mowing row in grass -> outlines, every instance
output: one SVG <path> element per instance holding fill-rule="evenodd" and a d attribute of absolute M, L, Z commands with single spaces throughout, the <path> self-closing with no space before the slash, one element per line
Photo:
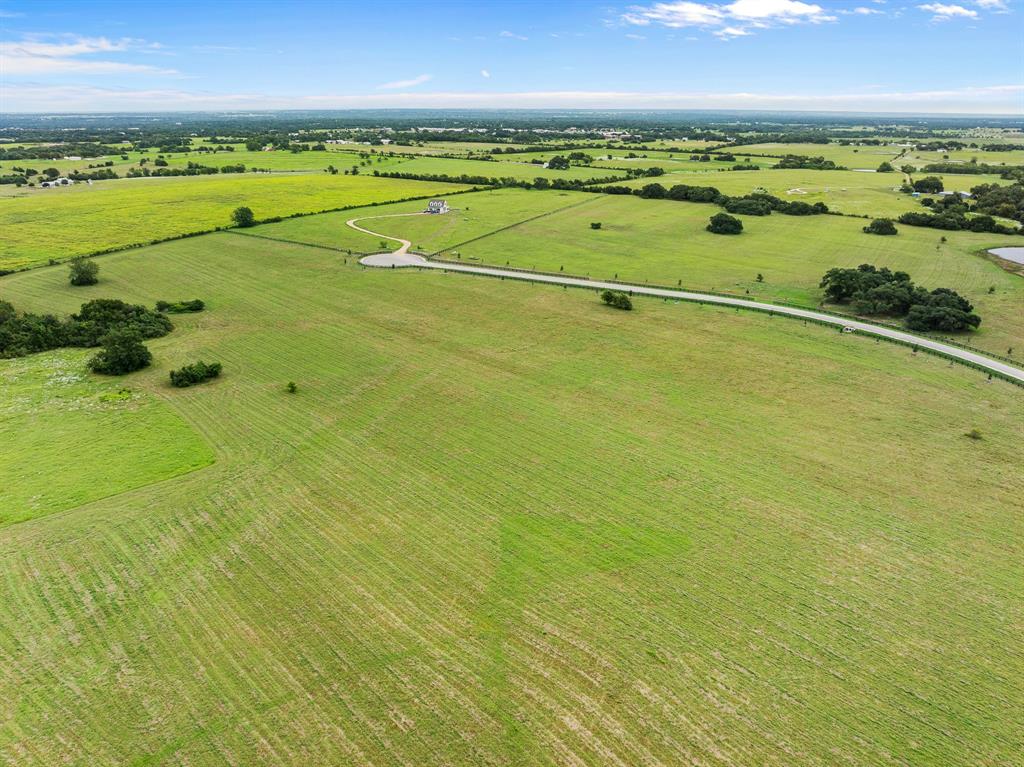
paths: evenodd
<path fill-rule="evenodd" d="M 154 365 L 123 380 L 137 409 L 127 433 L 105 414 L 75 352 L 0 362 L 0 403 L 17 403 L 24 419 L 59 412 L 28 444 L 17 422 L 8 427 L 21 460 L 0 464 L 4 508 L 45 492 L 71 502 L 102 460 L 132 490 L 0 529 L 0 697 L 13 702 L 0 733 L 0 760 L 25 765 L 126 762 L 324 764 L 482 764 L 1010 764 L 1020 751 L 1012 729 L 1024 704 L 1016 625 L 1023 621 L 1019 449 L 1024 433 L 1018 390 L 902 348 L 760 315 L 638 299 L 633 312 L 609 311 L 590 293 L 445 274 L 360 269 L 316 248 L 220 233 L 107 256 L 99 285 L 73 289 L 59 267 L 0 278 L 0 294 L 28 311 L 73 311 L 86 295 L 114 294 L 148 306 L 168 297 L 203 295 L 213 313 L 176 316 L 176 332 L 152 342 Z M 219 359 L 232 374 L 206 386 L 172 389 L 167 372 L 199 359 Z M 158 481 L 195 463 L 197 434 L 219 459 L 205 470 Z M 566 230 L 571 241 L 609 234 L 642 214 L 639 207 L 600 230 Z M 144 477 L 153 450 L 166 465 Z M 164 414 L 195 430 L 175 433 Z"/>

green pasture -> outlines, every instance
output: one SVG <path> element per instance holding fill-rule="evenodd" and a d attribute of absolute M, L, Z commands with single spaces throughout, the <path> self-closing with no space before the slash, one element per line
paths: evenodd
<path fill-rule="evenodd" d="M 657 178 L 646 178 L 614 183 L 634 188 L 640 188 L 653 182 L 659 183 L 667 189 L 676 184 L 714 187 L 732 197 L 763 191 L 787 200 L 797 200 L 809 203 L 823 202 L 832 210 L 848 214 L 894 218 L 907 211 L 922 210 L 920 200 L 898 191 L 906 178 L 902 173 L 875 173 L 850 171 L 780 170 L 767 168 L 757 171 L 715 171 L 710 172 L 701 170 L 672 172 Z M 947 189 L 964 191 L 981 183 L 1009 183 L 996 176 L 940 175 Z M 716 163 L 700 163 L 700 166 L 714 166 Z"/>
<path fill-rule="evenodd" d="M 589 202 L 458 247 L 459 257 L 485 263 L 624 280 L 723 292 L 814 306 L 821 300 L 820 279 L 827 269 L 870 263 L 908 272 L 915 281 L 928 287 L 948 287 L 957 290 L 974 303 L 983 320 L 981 328 L 960 339 L 1000 355 L 1013 346 L 1019 356 L 1024 348 L 1024 281 L 976 254 L 988 248 L 1007 244 L 1006 237 L 901 226 L 895 238 L 863 234 L 864 219 L 833 216 L 798 217 L 775 214 L 765 217 L 741 216 L 745 232 L 733 238 L 704 231 L 710 216 L 722 210 L 714 205 L 602 195 Z M 393 219 L 391 232 L 400 234 L 403 220 Z M 590 223 L 601 222 L 601 230 L 591 230 Z M 764 282 L 756 282 L 757 273 L 764 275 Z"/>
<path fill-rule="evenodd" d="M 126 466 L 124 492 L 0 529 L 0 762 L 30 767 L 60 764 L 478 764 L 939 765 L 1014 764 L 1024 745 L 1017 722 L 1024 703 L 1024 666 L 1016 627 L 1024 623 L 1020 450 L 1024 437 L 1020 390 L 926 355 L 778 317 L 641 298 L 631 314 L 603 307 L 593 293 L 451 274 L 362 269 L 322 249 L 221 233 L 105 256 L 99 286 L 71 289 L 60 267 L 0 277 L 0 296 L 24 310 L 70 312 L 89 297 L 116 296 L 150 305 L 160 298 L 201 296 L 210 308 L 152 344 L 153 368 L 113 381 L 86 376 L 79 352 L 0 362 L 0 398 L 47 418 L 82 399 L 69 425 L 44 427 L 53 438 L 15 443 L 18 460 L 0 462 L 0 488 L 7 488 L 33 466 L 35 488 L 100 487 L 94 468 L 107 455 Z M 686 213 L 708 207 L 599 197 L 530 226 L 537 256 L 613 252 L 600 238 L 626 246 L 619 263 L 639 265 L 664 243 L 705 243 Z M 164 481 L 135 467 L 154 459 L 152 439 L 213 448 L 216 464 Z M 166 371 L 197 357 L 224 363 L 221 379 L 192 389 L 170 389 Z M 759 235 L 743 234 L 746 249 L 715 240 L 707 257 L 777 278 L 758 254 Z M 810 222 L 784 220 L 803 259 L 812 257 Z M 95 406 L 98 393 L 123 387 L 133 399 Z M 136 408 L 132 433 L 112 427 L 123 408 Z M 69 374 L 47 373 L 57 358 Z"/>
<path fill-rule="evenodd" d="M 0 362 L 0 441 L 4 446 L 0 458 L 0 527 L 77 507 L 206 466 L 213 461 L 213 451 L 194 430 L 157 395 L 116 379 L 92 376 L 85 369 L 85 362 L 94 351 L 66 350 Z M 62 461 L 63 470 L 55 470 L 54 456 L 60 452 L 71 460 Z"/>
<path fill-rule="evenodd" d="M 240 205 L 250 206 L 258 219 L 426 195 L 441 191 L 456 191 L 463 186 L 366 176 L 318 175 L 233 174 L 212 176 L 126 179 L 55 189 L 35 189 L 19 197 L 0 199 L 0 229 L 5 234 L 0 243 L 0 269 L 11 270 L 108 248 L 125 246 L 231 224 L 231 212 Z"/>
<path fill-rule="evenodd" d="M 540 165 L 534 165 L 527 161 L 509 162 L 422 157 L 405 160 L 396 166 L 388 168 L 389 172 L 409 173 L 419 175 L 443 175 L 458 176 L 462 175 L 481 176 L 489 178 L 512 178 L 517 180 L 532 181 L 540 177 L 550 179 L 579 179 L 586 181 L 602 178 L 624 176 L 623 172 L 613 169 L 580 167 L 574 166 L 564 170 L 549 170 Z"/>
<path fill-rule="evenodd" d="M 838 165 L 852 169 L 875 169 L 884 161 L 892 161 L 901 152 L 901 148 L 893 145 L 869 146 L 846 146 L 835 143 L 825 144 L 775 143 L 761 143 L 730 148 L 737 153 L 768 155 L 779 157 L 788 154 L 815 157 L 823 157 L 834 162 Z"/>
<path fill-rule="evenodd" d="M 980 164 L 1015 166 L 1024 166 L 1024 150 L 1014 151 L 984 151 L 980 149 L 953 150 L 946 152 L 925 152 L 911 149 L 906 154 L 899 158 L 898 165 L 909 164 L 921 167 L 935 163 L 946 163 L 969 164 L 973 161 Z"/>

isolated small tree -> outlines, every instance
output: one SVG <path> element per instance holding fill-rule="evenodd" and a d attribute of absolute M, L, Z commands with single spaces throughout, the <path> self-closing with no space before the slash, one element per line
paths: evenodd
<path fill-rule="evenodd" d="M 593 222 L 590 224 L 590 228 L 594 230 L 600 230 L 602 226 L 602 222 Z"/>
<path fill-rule="evenodd" d="M 255 223 L 255 218 L 253 212 L 249 207 L 242 206 L 235 209 L 232 214 L 232 220 L 236 226 L 243 227 L 252 227 Z"/>
<path fill-rule="evenodd" d="M 615 291 L 608 289 L 601 291 L 600 298 L 605 304 L 612 307 L 628 311 L 633 309 L 631 298 L 626 293 L 619 291 Z"/>
<path fill-rule="evenodd" d="M 93 260 L 82 257 L 77 257 L 71 260 L 70 265 L 69 277 L 71 285 L 77 286 L 95 285 L 98 281 L 99 266 Z"/>
<path fill-rule="evenodd" d="M 286 388 L 287 392 L 293 394 L 297 392 L 297 385 L 294 381 L 287 382 Z"/>
<path fill-rule="evenodd" d="M 756 280 L 759 284 L 764 282 L 764 277 L 762 273 L 758 273 L 756 276 Z"/>
<path fill-rule="evenodd" d="M 54 179 L 59 177 L 60 173 L 58 169 L 50 167 L 43 170 L 42 174 L 49 179 Z"/>
<path fill-rule="evenodd" d="M 898 231 L 891 219 L 875 219 L 868 225 L 862 228 L 865 233 L 880 235 L 896 235 Z"/>
<path fill-rule="evenodd" d="M 718 234 L 727 234 L 731 235 L 740 234 L 744 228 L 742 222 L 737 218 L 726 213 L 719 213 L 712 216 L 706 229 L 710 232 Z"/>
<path fill-rule="evenodd" d="M 894 172 L 894 168 L 891 163 L 887 161 L 883 161 L 877 168 L 877 172 L 883 173 L 888 172 Z"/>
<path fill-rule="evenodd" d="M 123 375 L 147 367 L 151 362 L 152 356 L 148 349 L 141 342 L 141 336 L 135 331 L 122 329 L 113 331 L 106 335 L 102 342 L 102 349 L 90 359 L 88 365 L 93 372 L 111 375 Z"/>

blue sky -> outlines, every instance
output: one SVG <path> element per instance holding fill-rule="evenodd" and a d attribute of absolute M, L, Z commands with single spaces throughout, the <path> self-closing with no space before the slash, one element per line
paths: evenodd
<path fill-rule="evenodd" d="M 799 0 L 733 0 L 729 2 L 359 2 L 75 2 L 0 0 L 0 111 L 121 111 L 230 109 L 408 107 L 696 108 L 1024 114 L 1024 23 L 1017 0 L 803 2 Z"/>

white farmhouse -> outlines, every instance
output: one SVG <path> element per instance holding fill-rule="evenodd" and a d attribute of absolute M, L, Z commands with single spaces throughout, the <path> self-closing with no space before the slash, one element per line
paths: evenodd
<path fill-rule="evenodd" d="M 429 201 L 425 212 L 431 214 L 443 214 L 449 212 L 449 207 L 446 200 L 436 199 Z"/>

